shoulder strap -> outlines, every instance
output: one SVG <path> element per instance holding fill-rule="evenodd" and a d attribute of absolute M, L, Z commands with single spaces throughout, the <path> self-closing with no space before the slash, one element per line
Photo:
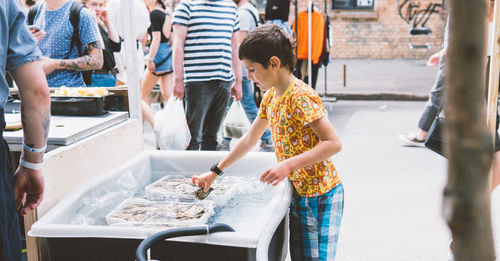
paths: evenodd
<path fill-rule="evenodd" d="M 242 8 L 245 10 L 250 13 L 254 21 L 256 27 L 260 26 L 259 25 L 259 23 L 255 15 L 251 10 L 247 8 Z"/>
<path fill-rule="evenodd" d="M 40 3 L 38 3 L 33 6 L 30 7 L 28 12 L 27 19 L 28 25 L 32 25 L 34 23 L 34 19 L 38 11 L 38 9 L 40 5 Z"/>
<path fill-rule="evenodd" d="M 73 33 L 71 43 L 71 49 L 76 44 L 77 49 L 79 57 L 80 56 L 82 56 L 82 48 L 81 43 L 79 39 L 79 17 L 81 9 L 84 7 L 82 3 L 77 0 L 74 0 L 71 7 L 69 19 L 73 27 Z"/>

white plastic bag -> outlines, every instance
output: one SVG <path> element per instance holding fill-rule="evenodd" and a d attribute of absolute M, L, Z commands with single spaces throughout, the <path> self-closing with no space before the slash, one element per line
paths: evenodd
<path fill-rule="evenodd" d="M 154 129 L 156 133 L 158 146 L 163 150 L 185 150 L 189 145 L 191 137 L 185 116 L 182 100 L 176 99 L 175 97 L 171 96 L 163 110 L 157 112 L 154 116 Z"/>
<path fill-rule="evenodd" d="M 242 106 L 240 101 L 233 101 L 227 114 L 224 121 L 224 136 L 230 138 L 239 138 L 243 136 L 248 131 L 250 127 L 250 123 Z"/>

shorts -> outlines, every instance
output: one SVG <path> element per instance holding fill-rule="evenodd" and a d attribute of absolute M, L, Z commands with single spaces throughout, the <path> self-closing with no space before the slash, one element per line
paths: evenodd
<path fill-rule="evenodd" d="M 88 86 L 91 87 L 114 87 L 116 84 L 116 76 L 110 72 L 111 73 L 106 74 L 94 73 L 92 75 L 91 85 Z"/>
<path fill-rule="evenodd" d="M 339 236 L 341 220 L 343 215 L 344 201 L 344 191 L 342 183 L 339 184 L 326 193 L 322 195 L 314 197 L 300 197 L 295 190 L 290 207 L 289 219 L 290 239 L 290 251 L 292 260 L 309 261 L 331 261 L 335 259 L 336 252 Z"/>
<path fill-rule="evenodd" d="M 172 58 L 172 50 L 168 42 L 163 42 L 165 43 L 160 43 L 158 50 L 154 58 L 155 67 L 156 67 L 155 71 L 152 73 L 158 76 L 161 76 L 165 74 L 169 73 L 173 71 Z"/>

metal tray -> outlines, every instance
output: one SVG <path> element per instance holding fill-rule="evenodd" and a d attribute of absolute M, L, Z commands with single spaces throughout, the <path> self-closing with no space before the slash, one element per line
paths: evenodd
<path fill-rule="evenodd" d="M 73 115 L 82 116 L 101 115 L 107 113 L 108 111 L 104 109 L 105 101 L 106 97 L 110 94 L 103 96 L 84 96 L 86 97 L 78 96 L 51 96 L 51 115 Z"/>

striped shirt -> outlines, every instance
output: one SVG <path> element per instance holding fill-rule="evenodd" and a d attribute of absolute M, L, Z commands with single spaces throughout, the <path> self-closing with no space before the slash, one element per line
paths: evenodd
<path fill-rule="evenodd" d="M 230 0 L 182 0 L 175 9 L 174 15 L 173 24 L 183 25 L 188 27 L 184 49 L 184 82 L 190 82 L 216 80 L 233 81 L 233 74 L 231 70 L 232 60 L 232 52 L 231 41 L 233 33 L 239 30 L 239 20 L 237 14 L 237 9 L 235 3 Z"/>

